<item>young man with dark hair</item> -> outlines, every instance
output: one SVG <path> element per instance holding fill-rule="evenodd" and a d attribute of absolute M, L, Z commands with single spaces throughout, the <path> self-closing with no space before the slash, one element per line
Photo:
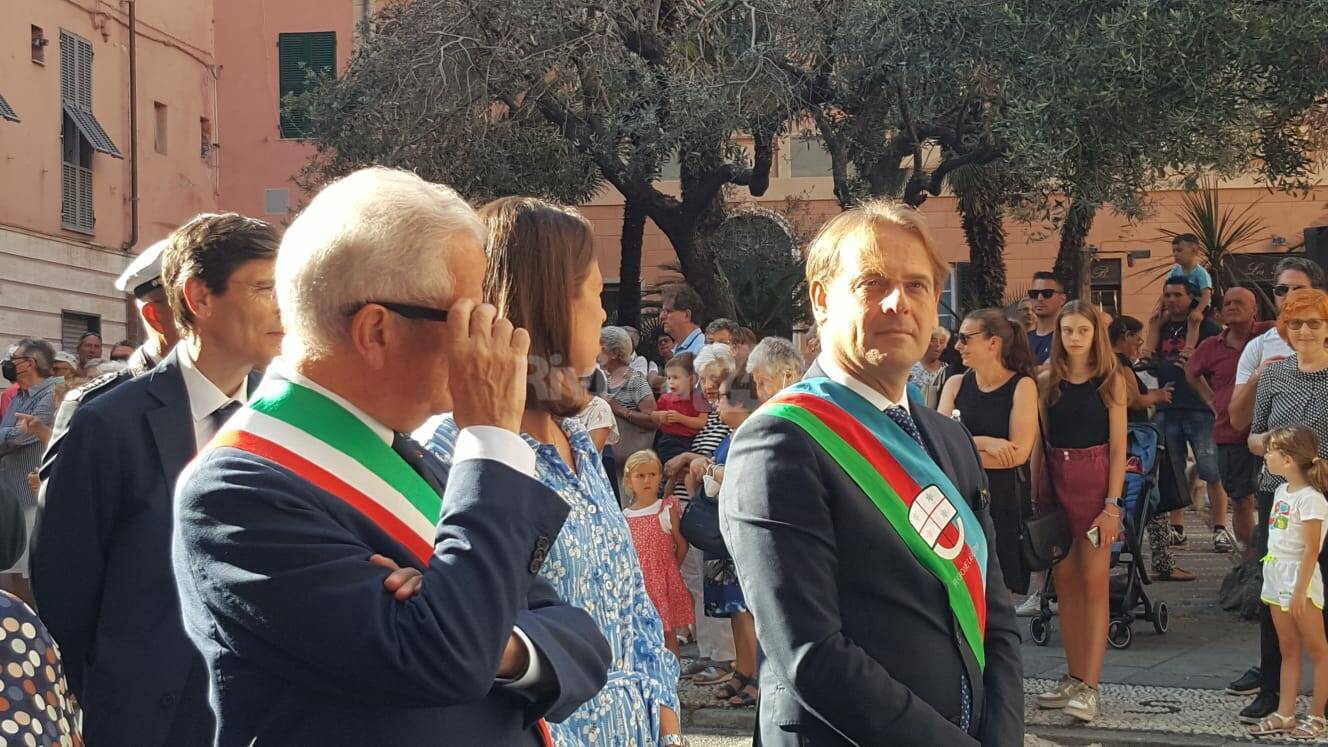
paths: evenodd
<path fill-rule="evenodd" d="M 1067 300 L 1064 284 L 1053 272 L 1045 271 L 1034 272 L 1032 287 L 1027 294 L 1032 303 L 1032 310 L 1035 320 L 1035 326 L 1028 331 L 1028 339 L 1035 359 L 1039 366 L 1046 364 L 1050 356 L 1052 340 L 1057 316 Z"/>
<path fill-rule="evenodd" d="M 1151 316 L 1145 350 L 1151 351 L 1157 363 L 1156 375 L 1160 386 L 1173 385 L 1171 403 L 1157 405 L 1157 421 L 1167 445 L 1178 485 L 1189 484 L 1184 474 L 1185 456 L 1192 447 L 1200 479 L 1207 483 L 1213 505 L 1225 505 L 1226 497 L 1222 487 L 1213 432 L 1217 416 L 1186 379 L 1185 367 L 1194 351 L 1187 343 L 1188 326 L 1194 295 L 1186 280 L 1173 277 L 1165 282 L 1161 303 Z M 1178 510 L 1172 513 L 1173 544 L 1182 544 L 1185 540 L 1182 514 Z M 1200 341 L 1221 333 L 1221 329 L 1213 320 L 1204 318 L 1198 332 Z"/>
<path fill-rule="evenodd" d="M 186 464 L 248 397 L 258 378 L 253 369 L 265 366 L 279 349 L 282 331 L 273 288 L 277 237 L 270 224 L 233 214 L 201 214 L 173 233 L 163 251 L 162 287 L 183 337 L 180 344 L 154 369 L 79 407 L 50 471 L 33 557 L 33 588 L 47 626 L 61 646 L 66 674 L 85 711 L 84 735 L 89 744 L 158 746 L 213 743 L 215 732 L 204 659 L 185 634 L 170 549 L 175 482 Z"/>

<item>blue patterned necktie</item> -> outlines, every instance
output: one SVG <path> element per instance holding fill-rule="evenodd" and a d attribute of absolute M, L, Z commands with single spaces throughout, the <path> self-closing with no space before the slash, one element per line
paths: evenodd
<path fill-rule="evenodd" d="M 925 446 L 921 434 L 908 410 L 899 405 L 890 405 L 883 412 L 907 434 L 921 445 Z"/>
<path fill-rule="evenodd" d="M 914 420 L 909 412 L 905 407 L 898 405 L 891 405 L 884 410 L 885 414 L 908 435 L 925 448 L 921 434 Z M 972 696 L 970 683 L 966 674 L 961 672 L 961 697 L 959 723 L 960 728 L 967 732 L 971 727 L 972 704 Z"/>

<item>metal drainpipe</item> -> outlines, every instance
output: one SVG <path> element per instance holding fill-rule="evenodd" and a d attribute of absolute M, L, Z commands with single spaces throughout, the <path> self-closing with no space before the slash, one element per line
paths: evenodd
<path fill-rule="evenodd" d="M 126 0 L 128 5 L 130 109 L 130 152 L 131 188 L 130 204 L 131 208 L 131 229 L 130 238 L 122 245 L 121 250 L 127 253 L 135 247 L 139 237 L 139 203 L 140 199 L 138 181 L 138 122 L 136 70 L 137 66 L 136 41 L 136 0 Z"/>

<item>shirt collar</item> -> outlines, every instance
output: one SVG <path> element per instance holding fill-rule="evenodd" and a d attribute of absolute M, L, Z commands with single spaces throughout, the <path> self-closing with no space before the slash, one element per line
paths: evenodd
<path fill-rule="evenodd" d="M 675 350 L 679 350 L 688 351 L 697 337 L 704 334 L 700 327 L 696 327 L 683 341 L 680 345 L 675 346 Z"/>
<path fill-rule="evenodd" d="M 53 376 L 44 379 L 26 390 L 21 388 L 17 391 L 16 396 L 33 397 L 39 396 L 59 383 L 64 381 L 63 377 Z"/>
<path fill-rule="evenodd" d="M 347 411 L 363 422 L 372 432 L 389 445 L 393 442 L 394 434 L 392 430 L 367 414 L 344 398 L 305 376 L 302 375 L 286 364 L 282 358 L 278 357 L 269 365 L 269 370 L 291 382 L 319 393 Z"/>
<path fill-rule="evenodd" d="M 200 422 L 231 401 L 237 401 L 242 405 L 248 402 L 247 378 L 233 395 L 228 395 L 221 390 L 198 369 L 187 341 L 182 341 L 177 346 L 177 355 L 190 404 L 191 415 L 194 422 Z"/>
<path fill-rule="evenodd" d="M 892 406 L 899 406 L 911 414 L 906 387 L 899 401 L 891 401 L 887 396 L 850 375 L 835 363 L 829 354 L 823 351 L 818 357 L 816 363 L 825 375 L 831 380 L 850 389 L 864 398 L 879 410 L 883 411 Z"/>

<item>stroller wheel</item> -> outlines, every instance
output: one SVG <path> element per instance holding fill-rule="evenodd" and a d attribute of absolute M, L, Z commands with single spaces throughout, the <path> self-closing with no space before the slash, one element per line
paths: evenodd
<path fill-rule="evenodd" d="M 1130 646 L 1133 635 L 1132 628 L 1127 621 L 1120 619 L 1112 619 L 1109 625 L 1108 636 L 1108 641 L 1111 647 L 1118 649 L 1124 649 Z"/>
<path fill-rule="evenodd" d="M 1168 631 L 1169 621 L 1169 610 L 1166 603 L 1160 601 L 1156 603 L 1152 622 L 1155 630 L 1158 634 L 1164 634 Z"/>
<path fill-rule="evenodd" d="M 1049 621 L 1039 616 L 1031 619 L 1029 623 L 1030 636 L 1035 644 L 1039 646 L 1048 646 L 1050 635 L 1050 630 Z"/>

